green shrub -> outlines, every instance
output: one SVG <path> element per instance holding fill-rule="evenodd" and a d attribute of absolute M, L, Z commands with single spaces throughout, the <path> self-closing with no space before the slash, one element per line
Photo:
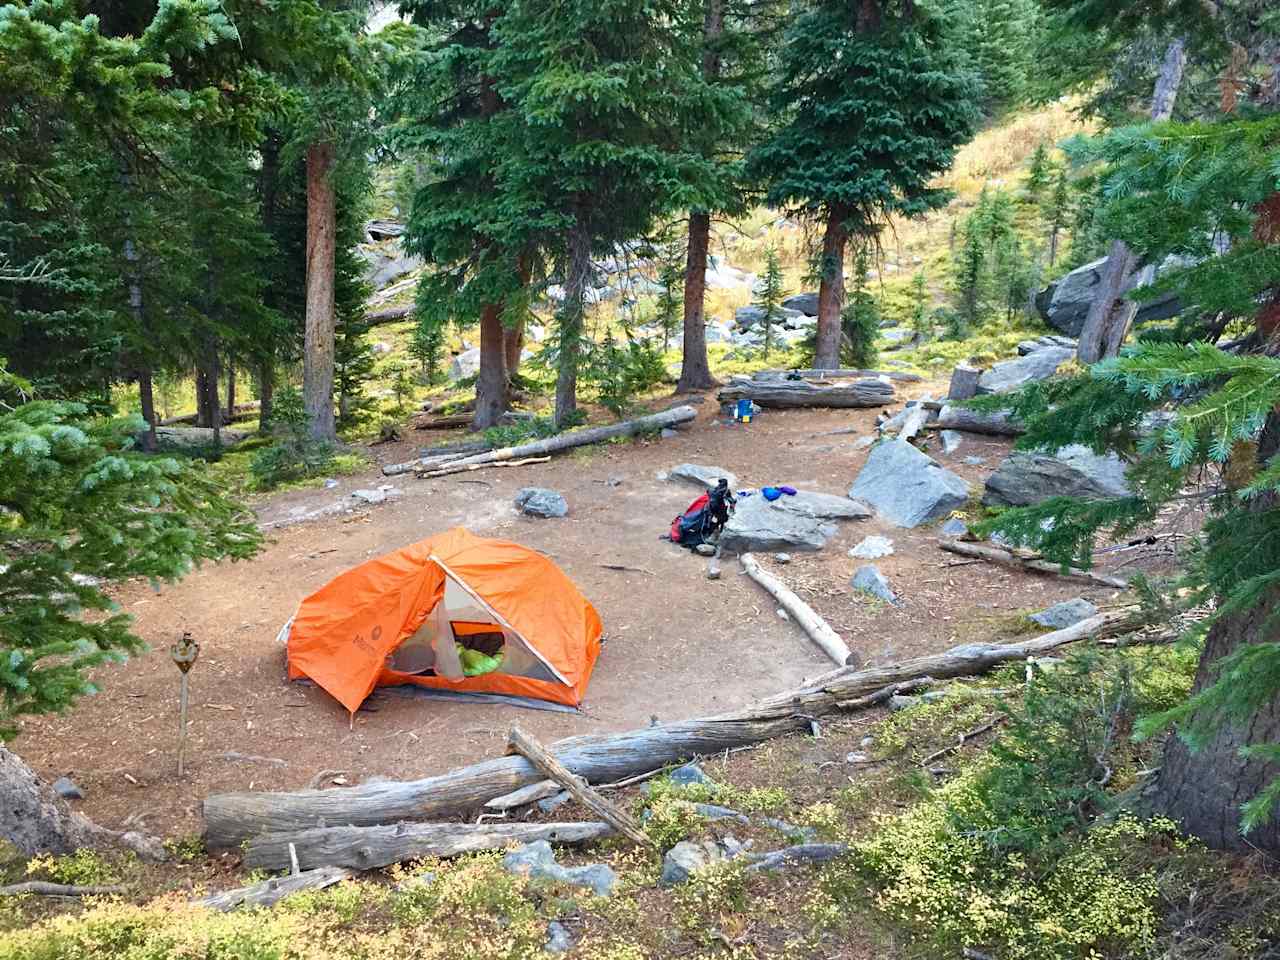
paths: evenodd
<path fill-rule="evenodd" d="M 71 854 L 62 856 L 39 856 L 31 859 L 26 866 L 26 874 L 56 883 L 74 885 L 108 885 L 120 882 L 120 874 L 117 868 L 91 849 L 81 848 Z"/>
<path fill-rule="evenodd" d="M 332 465 L 335 450 L 331 444 L 313 439 L 308 432 L 308 421 L 301 393 L 294 386 L 286 386 L 276 394 L 273 412 L 273 425 L 278 437 L 275 443 L 258 451 L 251 460 L 250 469 L 259 487 L 268 489 L 285 482 L 320 475 Z"/>

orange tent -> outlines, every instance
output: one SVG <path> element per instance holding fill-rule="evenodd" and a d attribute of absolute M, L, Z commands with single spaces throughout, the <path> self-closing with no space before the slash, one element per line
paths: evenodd
<path fill-rule="evenodd" d="M 289 679 L 310 678 L 354 713 L 377 685 L 413 684 L 457 692 L 502 694 L 548 701 L 578 707 L 600 651 L 602 625 L 598 614 L 563 571 L 544 555 L 513 542 L 477 537 L 459 527 L 370 560 L 342 574 L 305 599 L 280 634 L 286 640 Z M 466 676 L 469 657 L 492 655 L 500 664 L 479 675 Z"/>

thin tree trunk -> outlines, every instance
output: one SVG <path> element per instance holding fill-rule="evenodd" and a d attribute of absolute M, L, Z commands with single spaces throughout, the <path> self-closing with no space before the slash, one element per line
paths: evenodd
<path fill-rule="evenodd" d="M 304 399 L 311 435 L 317 440 L 336 441 L 333 402 L 335 317 L 334 285 L 336 212 L 332 173 L 335 149 L 332 143 L 317 142 L 308 146 L 306 159 L 307 175 L 306 303 L 304 361 Z"/>
<path fill-rule="evenodd" d="M 480 431 L 498 424 L 507 407 L 507 396 L 508 382 L 505 360 L 506 344 L 502 316 L 503 304 L 487 304 L 482 309 L 480 321 L 480 364 L 476 384 L 476 403 L 471 425 L 471 430 Z"/>
<path fill-rule="evenodd" d="M 1078 357 L 1081 363 L 1091 364 L 1104 358 L 1117 355 L 1137 312 L 1137 306 L 1125 297 L 1126 290 L 1150 283 L 1154 275 L 1154 267 L 1144 267 L 1137 277 L 1133 276 L 1138 259 L 1122 240 L 1114 240 L 1101 271 L 1100 280 L 1079 338 Z M 1186 63 L 1185 43 L 1181 37 L 1171 42 L 1167 48 L 1153 95 L 1150 116 L 1156 122 L 1167 120 L 1171 115 Z"/>
<path fill-rule="evenodd" d="M 718 385 L 718 381 L 711 375 L 706 348 L 705 319 L 705 280 L 710 229 L 710 214 L 705 212 L 690 213 L 684 293 L 683 341 L 681 374 L 676 389 L 680 393 L 709 389 Z"/>
<path fill-rule="evenodd" d="M 841 331 L 841 315 L 844 298 L 844 254 L 848 236 L 844 223 L 849 211 L 842 205 L 835 205 L 830 210 L 823 244 L 814 368 L 819 369 L 835 369 L 839 367 Z"/>
<path fill-rule="evenodd" d="M 211 335 L 205 339 L 205 345 L 198 369 L 197 383 L 199 422 L 214 431 L 214 444 L 221 444 L 220 430 L 223 422 L 220 391 L 220 368 L 217 338 Z"/>
<path fill-rule="evenodd" d="M 236 405 L 236 370 L 234 362 L 229 361 L 226 366 L 226 416 L 228 419 L 234 416 Z"/>
<path fill-rule="evenodd" d="M 522 316 L 515 324 L 504 329 L 504 368 L 509 385 L 514 380 L 518 373 L 525 340 L 525 320 Z"/>
<path fill-rule="evenodd" d="M 270 359 L 261 363 L 259 367 L 259 432 L 266 432 L 271 425 L 275 379 L 275 365 Z"/>
<path fill-rule="evenodd" d="M 137 374 L 141 413 L 147 424 L 147 431 L 142 435 L 141 448 L 148 452 L 154 452 L 158 447 L 156 431 L 157 416 L 155 408 L 152 375 L 150 368 L 143 367 Z"/>
<path fill-rule="evenodd" d="M 562 427 L 576 410 L 576 390 L 585 312 L 585 291 L 591 270 L 590 253 L 590 239 L 584 217 L 580 214 L 570 232 L 568 240 L 568 262 L 565 297 L 560 316 L 558 374 L 555 399 L 555 424 Z"/>

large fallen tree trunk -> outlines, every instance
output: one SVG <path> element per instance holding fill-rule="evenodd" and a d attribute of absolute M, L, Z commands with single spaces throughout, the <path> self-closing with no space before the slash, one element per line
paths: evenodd
<path fill-rule="evenodd" d="M 755 380 L 774 380 L 797 376 L 803 379 L 825 380 L 884 377 L 898 382 L 919 383 L 924 379 L 919 375 L 899 372 L 864 369 L 839 369 L 829 370 L 807 369 L 796 369 L 794 370 L 763 370 L 754 372 L 751 378 Z"/>
<path fill-rule="evenodd" d="M 784 610 L 795 620 L 818 647 L 840 666 L 850 665 L 855 658 L 844 641 L 822 617 L 792 591 L 778 578 L 761 568 L 752 553 L 745 553 L 739 558 L 745 573 L 779 602 Z"/>
<path fill-rule="evenodd" d="M 940 429 L 949 429 L 967 432 L 1000 436 L 1017 436 L 1026 431 L 1023 424 L 1011 416 L 1010 411 L 983 412 L 952 404 L 947 404 L 942 407 L 936 422 L 932 425 Z"/>
<path fill-rule="evenodd" d="M 470 456 L 447 461 L 450 466 L 461 466 L 550 455 L 563 450 L 645 432 L 654 432 L 694 420 L 697 414 L 693 406 L 684 405 L 627 421 L 565 433 L 513 447 L 501 448 Z M 424 459 L 406 463 L 384 466 L 385 476 L 445 465 L 441 463 L 429 463 Z"/>
<path fill-rule="evenodd" d="M 250 419 L 258 414 L 259 404 L 256 400 L 243 404 L 237 404 L 234 411 L 223 411 L 220 423 L 225 424 Z M 197 422 L 198 414 L 193 413 L 161 419 L 156 422 L 157 426 L 168 426 L 193 425 Z"/>
<path fill-rule="evenodd" d="M 474 418 L 473 412 L 455 415 L 441 416 L 424 419 L 418 419 L 413 422 L 413 429 L 418 430 L 455 429 L 467 427 L 471 424 Z"/>
<path fill-rule="evenodd" d="M 1090 637 L 1121 630 L 1129 621 L 1130 611 L 1102 613 L 1062 630 L 1014 644 L 966 644 L 940 654 L 862 670 L 847 667 L 822 676 L 808 684 L 722 716 L 664 724 L 607 736 L 574 737 L 551 744 L 551 750 L 568 771 L 593 783 L 608 783 L 696 757 L 768 740 L 788 733 L 811 730 L 812 718 L 838 711 L 842 702 L 871 694 L 894 684 L 926 677 L 938 679 L 979 674 L 1000 665 Z M 422 780 L 406 782 L 378 782 L 351 788 L 283 793 L 253 792 L 213 795 L 204 800 L 205 840 L 211 848 L 233 847 L 262 833 L 308 830 L 322 824 L 339 823 L 366 826 L 457 815 L 477 809 L 490 799 L 544 779 L 544 774 L 523 757 L 503 756 Z"/>
<path fill-rule="evenodd" d="M 1072 567 L 1064 570 L 1062 565 L 1036 558 L 1023 557 L 1004 549 L 986 545 L 943 540 L 939 544 L 944 551 L 988 561 L 1019 569 L 1060 576 L 1069 579 L 1080 580 L 1118 589 L 1123 589 L 1129 586 L 1126 580 Z"/>
<path fill-rule="evenodd" d="M 828 386 L 817 385 L 803 380 L 755 380 L 736 378 L 720 391 L 717 398 L 721 403 L 750 398 L 761 407 L 776 408 L 805 408 L 809 407 L 852 408 L 877 407 L 893 402 L 895 394 L 892 385 L 877 379 L 857 380 L 851 383 Z"/>
<path fill-rule="evenodd" d="M 331 865 L 359 870 L 368 870 L 407 860 L 425 857 L 448 857 L 542 840 L 557 844 L 585 843 L 610 835 L 614 829 L 604 822 L 577 823 L 492 823 L 472 824 L 450 823 L 402 823 L 384 826 L 339 826 L 260 835 L 249 841 L 243 862 L 247 868 L 285 869 L 291 866 L 290 844 L 294 846 L 299 866 L 303 868 Z"/>
<path fill-rule="evenodd" d="M 370 327 L 398 322 L 407 319 L 413 312 L 413 304 L 382 308 L 378 310 L 368 311 L 365 315 L 365 324 Z"/>
<path fill-rule="evenodd" d="M 255 884 L 210 895 L 192 902 L 196 905 L 222 912 L 227 912 L 242 906 L 259 907 L 271 907 L 288 896 L 306 890 L 326 888 L 352 876 L 354 871 L 334 866 L 323 866 L 315 869 L 295 873 L 285 877 L 274 878 Z"/>

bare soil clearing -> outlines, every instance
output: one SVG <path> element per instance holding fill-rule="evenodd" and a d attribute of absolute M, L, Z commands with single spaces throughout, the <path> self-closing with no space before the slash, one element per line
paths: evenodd
<path fill-rule="evenodd" d="M 696 422 L 669 439 L 581 448 L 543 464 L 427 480 L 392 478 L 403 496 L 350 514 L 273 529 L 267 547 L 253 562 L 208 566 L 157 595 L 145 584 L 130 584 L 116 596 L 153 649 L 128 663 L 101 671 L 102 692 L 63 717 L 32 718 L 14 747 L 45 778 L 69 775 L 86 791 L 81 810 L 108 827 L 140 815 L 148 832 L 173 835 L 199 831 L 199 801 L 211 791 L 301 789 L 326 770 L 351 782 L 422 777 L 503 752 L 509 728 L 516 722 L 545 742 L 576 734 L 604 733 L 711 713 L 797 685 L 832 666 L 796 625 L 780 619 L 770 598 L 726 556 L 722 580 L 707 581 L 705 560 L 657 538 L 699 492 L 689 484 L 656 480 L 656 474 L 682 462 L 713 464 L 737 473 L 742 489 L 773 483 L 844 495 L 867 454 L 854 441 L 875 431 L 876 409 L 767 411 L 749 425 L 724 424 L 709 396 Z M 607 640 L 580 714 L 533 711 L 502 705 L 444 702 L 380 691 L 353 720 L 319 688 L 288 684 L 278 631 L 302 598 L 351 565 L 458 524 L 484 535 L 514 539 L 548 553 L 574 579 L 603 616 Z M 979 563 L 953 566 L 957 559 L 938 550 L 933 528 L 902 530 L 873 519 L 844 522 L 821 554 L 796 554 L 786 567 L 760 558 L 832 624 L 862 661 L 871 665 L 936 651 L 967 640 L 1000 638 L 1022 629 L 1019 614 L 1077 595 L 1105 605 L 1116 591 Z M 167 650 L 185 629 L 203 646 L 192 676 L 188 776 L 179 781 L 175 766 L 178 675 Z M 859 564 L 847 551 L 870 533 L 892 537 L 896 552 L 876 562 L 902 601 L 893 608 L 854 593 L 847 582 Z M 338 489 L 295 491 L 259 505 L 263 522 L 279 521 L 326 506 L 353 490 L 388 482 L 373 468 L 366 475 L 343 478 Z M 975 493 L 1010 446 L 1004 439 L 969 436 L 952 457 L 931 441 L 929 453 L 969 481 Z M 570 503 L 568 518 L 542 521 L 518 515 L 511 502 L 518 488 L 532 485 L 556 488 Z M 380 463 L 409 460 L 429 434 L 418 433 L 414 443 L 373 447 Z M 934 390 L 938 384 L 898 386 L 899 401 Z M 963 463 L 971 455 L 987 459 L 981 467 Z M 858 434 L 822 435 L 849 426 Z M 607 569 L 607 563 L 646 571 Z"/>

